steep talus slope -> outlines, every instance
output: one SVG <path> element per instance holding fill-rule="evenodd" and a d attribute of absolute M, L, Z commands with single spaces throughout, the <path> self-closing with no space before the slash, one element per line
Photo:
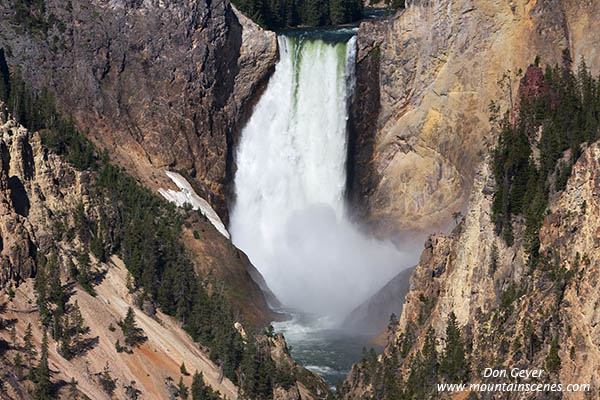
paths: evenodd
<path fill-rule="evenodd" d="M 183 362 L 190 373 L 203 372 L 205 382 L 231 399 L 238 398 L 238 387 L 224 376 L 223 367 L 211 357 L 214 350 L 193 340 L 180 321 L 157 310 L 155 302 L 144 300 L 140 303 L 141 290 L 133 288 L 128 269 L 118 256 L 113 256 L 105 262 L 91 258 L 94 297 L 73 278 L 73 260 L 77 260 L 78 275 L 82 274 L 81 248 L 88 248 L 81 232 L 81 213 L 88 224 L 102 224 L 105 237 L 111 238 L 116 216 L 121 211 L 118 199 L 105 199 L 96 185 L 98 171 L 76 169 L 45 147 L 40 133 L 31 133 L 11 119 L 5 120 L 4 110 L 0 115 L 0 216 L 0 275 L 2 286 L 0 297 L 0 363 L 4 370 L 2 381 L 10 398 L 28 398 L 32 388 L 31 367 L 37 365 L 44 330 L 51 336 L 61 329 L 61 323 L 39 324 L 45 316 L 40 302 L 39 274 L 49 274 L 47 260 L 56 256 L 62 289 L 68 299 L 66 307 L 71 314 L 75 303 L 79 307 L 85 329 L 71 340 L 72 356 L 66 356 L 63 339 L 51 339 L 49 347 L 50 378 L 56 396 L 66 397 L 71 379 L 76 378 L 78 390 L 93 399 L 111 398 L 102 387 L 102 372 L 107 364 L 113 379 L 118 379 L 114 394 L 117 398 L 130 398 L 132 387 L 140 391 L 143 398 L 168 398 L 176 393 L 179 377 L 190 388 L 192 375 L 182 375 L 180 367 Z M 220 287 L 211 289 L 223 292 L 239 319 L 248 322 L 245 328 L 253 331 L 275 317 L 268 309 L 261 291 L 252 279 L 247 258 L 206 219 L 193 217 L 186 220 L 182 237 L 191 251 L 189 257 L 206 279 L 216 279 Z M 276 366 L 296 371 L 298 378 L 287 382 L 287 386 L 274 385 L 274 398 L 309 399 L 326 393 L 327 387 L 320 378 L 299 366 L 292 360 L 283 337 L 258 336 L 263 354 L 270 354 Z M 144 338 L 139 345 L 119 351 L 126 341 L 119 325 L 129 307 L 134 307 L 137 324 Z M 28 360 L 28 342 L 38 351 L 32 360 Z M 27 326 L 32 325 L 31 338 L 27 339 Z M 244 332 L 244 326 L 236 324 L 234 328 Z M 72 315 L 63 318 L 67 326 Z"/>
<path fill-rule="evenodd" d="M 448 330 L 452 314 L 463 333 L 463 343 L 470 382 L 483 383 L 583 383 L 591 385 L 591 393 L 561 393 L 564 398 L 595 398 L 600 384 L 600 350 L 598 321 L 600 317 L 598 280 L 600 223 L 598 216 L 600 204 L 600 147 L 597 143 L 587 148 L 574 166 L 565 190 L 552 199 L 540 233 L 540 254 L 547 258 L 544 268 L 530 271 L 522 244 L 523 222 L 515 222 L 515 243 L 510 248 L 495 234 L 491 216 L 494 181 L 486 161 L 477 173 L 465 218 L 450 235 L 434 234 L 426 243 L 418 265 L 411 278 L 410 288 L 399 323 L 389 334 L 386 350 L 377 362 L 364 360 L 353 368 L 342 391 L 344 398 L 354 399 L 372 396 L 384 386 L 386 370 L 392 366 L 394 357 L 399 357 L 397 367 L 405 389 L 416 383 L 414 375 L 427 371 L 427 356 L 435 347 L 441 375 L 445 347 L 449 345 Z M 484 368 L 536 368 L 546 370 L 539 381 L 483 378 Z M 478 398 L 523 398 L 524 393 L 480 393 Z M 560 393 L 544 392 L 529 392 L 527 398 L 563 398 Z"/>
<path fill-rule="evenodd" d="M 97 294 L 94 298 L 82 290 L 76 290 L 71 297 L 72 302 L 77 301 L 85 324 L 90 330 L 86 336 L 93 345 L 81 356 L 68 360 L 60 354 L 58 344 L 50 343 L 49 362 L 54 382 L 63 382 L 63 391 L 59 392 L 59 398 L 67 398 L 67 384 L 73 377 L 78 382 L 77 387 L 80 392 L 93 399 L 128 398 L 125 388 L 135 382 L 134 386 L 144 398 L 154 399 L 169 398 L 170 394 L 168 376 L 177 384 L 181 375 L 180 366 L 183 361 L 189 371 L 203 372 L 204 380 L 214 388 L 231 399 L 237 398 L 237 389 L 228 378 L 221 379 L 219 369 L 209 358 L 208 354 L 200 349 L 172 318 L 159 312 L 153 318 L 137 310 L 136 323 L 146 337 L 146 341 L 130 354 L 124 352 L 118 353 L 115 349 L 116 340 L 124 341 L 118 323 L 124 317 L 132 300 L 126 286 L 126 268 L 116 257 L 113 261 L 99 267 L 107 271 L 102 283 L 96 287 Z M 36 312 L 27 312 L 35 301 L 34 290 L 31 280 L 15 289 L 15 298 L 9 302 L 7 296 L 2 296 L 7 308 L 1 317 L 18 322 L 13 325 L 17 339 L 17 347 L 24 346 L 23 340 L 28 324 L 32 326 L 32 342 L 37 349 L 41 349 L 42 333 Z M 117 379 L 117 386 L 112 397 L 104 392 L 99 384 L 99 376 L 108 362 L 112 379 Z M 3 339 L 12 344 L 9 334 L 6 330 L 1 333 Z M 182 376 L 186 385 L 191 386 L 191 376 Z M 9 351 L 7 359 L 13 360 L 17 352 Z M 109 330 L 109 324 L 117 329 Z M 13 364 L 11 370 L 17 370 Z"/>
<path fill-rule="evenodd" d="M 463 209 L 475 174 L 485 152 L 486 144 L 492 141 L 484 132 L 489 132 L 488 105 L 491 99 L 509 101 L 496 82 L 510 69 L 512 75 L 539 55 L 544 63 L 552 65 L 559 63 L 563 49 L 569 49 L 573 60 L 578 61 L 584 55 L 594 74 L 600 69 L 597 35 L 589 34 L 598 28 L 600 10 L 597 2 L 543 1 L 432 0 L 428 1 L 412 1 L 392 18 L 366 21 L 361 24 L 358 35 L 357 87 L 363 95 L 356 97 L 351 120 L 350 156 L 356 163 L 350 167 L 350 194 L 360 218 L 370 223 L 380 235 L 391 235 L 408 230 L 420 231 L 446 226 L 452 213 Z"/>
<path fill-rule="evenodd" d="M 9 66 L 21 69 L 27 81 L 32 82 L 39 88 L 46 86 L 55 93 L 60 111 L 73 116 L 79 127 L 103 147 L 109 149 L 112 157 L 153 189 L 170 186 L 168 180 L 157 170 L 169 168 L 192 178 L 199 194 L 207 199 L 226 221 L 227 211 L 225 198 L 229 179 L 233 171 L 233 144 L 252 103 L 274 67 L 277 56 L 277 45 L 274 33 L 263 31 L 231 7 L 229 2 L 191 1 L 137 1 L 119 0 L 69 1 L 47 0 L 27 6 L 25 18 L 17 0 L 1 0 L 0 47 L 5 48 Z M 36 7 L 38 3 L 44 4 L 44 11 Z"/>

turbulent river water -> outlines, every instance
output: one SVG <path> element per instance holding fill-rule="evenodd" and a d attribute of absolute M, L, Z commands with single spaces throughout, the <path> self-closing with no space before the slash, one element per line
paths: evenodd
<path fill-rule="evenodd" d="M 284 333 L 287 342 L 290 346 L 293 358 L 300 364 L 321 376 L 332 388 L 344 380 L 352 365 L 361 358 L 363 349 L 373 347 L 379 352 L 380 348 L 369 342 L 370 336 L 339 328 L 329 317 L 305 314 L 293 314 L 293 319 L 286 321 L 273 323 L 275 331 Z"/>
<path fill-rule="evenodd" d="M 332 31 L 289 32 L 278 36 L 280 55 L 275 71 L 241 135 L 236 154 L 235 199 L 232 209 L 229 228 L 234 244 L 246 252 L 284 306 L 298 311 L 295 318 L 284 323 L 275 324 L 276 329 L 283 331 L 299 362 L 322 374 L 330 382 L 343 376 L 351 363 L 360 358 L 363 339 L 334 328 L 348 313 L 381 287 L 403 267 L 399 262 L 401 256 L 393 244 L 376 241 L 363 234 L 348 218 L 345 201 L 348 103 L 354 91 L 354 70 L 356 53 L 355 32 L 352 28 Z"/>

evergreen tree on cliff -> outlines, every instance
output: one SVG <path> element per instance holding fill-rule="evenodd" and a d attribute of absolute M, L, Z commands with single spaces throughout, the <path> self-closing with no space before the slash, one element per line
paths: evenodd
<path fill-rule="evenodd" d="M 467 375 L 467 364 L 465 354 L 465 346 L 461 337 L 460 329 L 457 322 L 455 314 L 452 311 L 449 316 L 446 331 L 446 345 L 440 364 L 440 370 L 445 376 L 448 382 L 456 383 L 463 382 Z"/>
<path fill-rule="evenodd" d="M 125 319 L 120 322 L 120 326 L 125 337 L 125 341 L 127 345 L 134 346 L 137 342 L 138 336 L 137 327 L 135 321 L 135 315 L 133 309 L 129 306 Z"/>
<path fill-rule="evenodd" d="M 41 351 L 41 357 L 38 365 L 35 371 L 35 384 L 34 395 L 36 400 L 48 400 L 52 399 L 52 385 L 50 381 L 50 372 L 48 364 L 48 340 L 46 332 L 44 332 Z"/>
<path fill-rule="evenodd" d="M 220 393 L 214 391 L 208 386 L 204 383 L 203 374 L 196 371 L 194 375 L 192 384 L 191 389 L 192 400 L 218 400 L 220 397 Z"/>

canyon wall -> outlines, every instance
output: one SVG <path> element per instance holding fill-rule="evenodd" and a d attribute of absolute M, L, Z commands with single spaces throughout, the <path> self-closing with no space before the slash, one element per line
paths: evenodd
<path fill-rule="evenodd" d="M 518 80 L 518 71 L 533 63 L 536 56 L 540 56 L 542 65 L 560 63 L 563 49 L 568 49 L 576 66 L 583 56 L 594 74 L 600 70 L 599 39 L 593 34 L 599 27 L 600 5 L 595 1 L 580 2 L 563 0 L 543 1 L 432 0 L 426 1 L 407 1 L 407 8 L 399 11 L 392 18 L 369 20 L 362 22 L 358 33 L 357 93 L 350 122 L 350 152 L 349 196 L 359 219 L 367 222 L 379 236 L 392 236 L 408 231 L 424 232 L 447 227 L 453 212 L 463 212 L 476 171 L 494 138 L 489 136 L 489 101 L 499 99 L 505 110 L 510 100 L 509 91 L 501 89 L 498 82 L 506 72 L 511 77 L 513 96 Z"/>
<path fill-rule="evenodd" d="M 410 280 L 410 287 L 399 323 L 387 331 L 387 345 L 384 354 L 378 358 L 379 366 L 385 365 L 385 357 L 400 357 L 397 368 L 400 376 L 406 379 L 421 365 L 414 361 L 426 353 L 427 341 L 432 339 L 440 360 L 449 341 L 447 329 L 452 312 L 462 332 L 470 377 L 472 383 L 513 382 L 517 380 L 484 379 L 483 372 L 486 367 L 536 368 L 546 370 L 541 383 L 586 383 L 591 385 L 591 392 L 584 397 L 582 393 L 529 393 L 526 398 L 595 398 L 600 384 L 600 359 L 598 291 L 600 233 L 599 202 L 600 186 L 600 147 L 597 143 L 587 148 L 575 165 L 565 190 L 552 199 L 540 232 L 541 252 L 547 259 L 547 267 L 530 271 L 523 245 L 524 222 L 518 222 L 515 231 L 515 244 L 510 248 L 495 234 L 491 216 L 492 198 L 495 184 L 487 163 L 476 173 L 472 193 L 465 218 L 449 236 L 441 234 L 432 235 L 426 243 L 418 265 Z M 374 395 L 381 387 L 381 373 L 364 361 L 354 366 L 343 389 L 344 398 L 361 398 Z M 523 393 L 504 393 L 502 398 L 523 398 Z M 497 398 L 491 393 L 479 393 L 480 399 Z M 549 366 L 553 357 L 559 357 L 558 368 Z"/>
<path fill-rule="evenodd" d="M 252 105 L 272 71 L 278 55 L 275 34 L 263 30 L 232 8 L 229 2 L 155 0 L 149 1 L 116 0 L 72 1 L 45 0 L 43 12 L 31 5 L 24 19 L 13 0 L 1 0 L 0 48 L 4 48 L 10 67 L 18 66 L 26 79 L 38 88 L 46 86 L 55 94 L 60 111 L 73 117 L 79 128 L 102 147 L 108 149 L 112 159 L 122 165 L 151 188 L 174 187 L 160 170 L 167 169 L 179 172 L 191 180 L 198 193 L 209 201 L 226 222 L 228 185 L 234 169 L 232 147 Z"/>
<path fill-rule="evenodd" d="M 31 133 L 11 119 L 6 119 L 2 104 L 0 105 L 0 275 L 2 308 L 0 321 L 2 340 L 6 345 L 1 354 L 4 371 L 8 378 L 17 378 L 20 368 L 11 357 L 23 350 L 28 323 L 33 325 L 31 342 L 40 351 L 42 338 L 39 308 L 36 304 L 36 290 L 33 278 L 42 256 L 55 252 L 61 261 L 62 275 L 68 275 L 68 260 L 73 258 L 81 244 L 77 237 L 71 234 L 78 207 L 82 207 L 90 220 L 103 216 L 112 221 L 112 209 L 93 193 L 91 172 L 75 170 L 60 157 L 47 151 L 38 133 Z M 228 380 L 219 378 L 219 369 L 185 332 L 176 320 L 159 312 L 154 318 L 138 310 L 136 318 L 139 327 L 145 332 L 146 340 L 135 356 L 116 352 L 114 342 L 123 338 L 108 325 L 116 326 L 134 301 L 127 287 L 126 268 L 116 256 L 104 263 L 94 260 L 93 267 L 105 273 L 94 297 L 77 287 L 69 294 L 70 300 L 78 302 L 85 324 L 89 328 L 81 343 L 87 343 L 84 356 L 68 360 L 59 353 L 59 343 L 50 345 L 49 358 L 54 382 L 62 382 L 64 387 L 71 378 L 78 380 L 78 390 L 91 398 L 110 398 L 97 383 L 104 364 L 109 362 L 111 375 L 120 382 L 116 390 L 117 396 L 126 397 L 126 386 L 133 382 L 133 386 L 153 398 L 167 397 L 169 393 L 168 376 L 176 377 L 179 373 L 179 367 L 184 359 L 192 372 L 196 370 L 203 372 L 206 382 L 231 398 L 237 397 L 237 388 Z M 6 379 L 9 384 L 5 392 L 10 398 L 29 399 L 26 380 L 21 379 Z M 263 300 L 261 313 L 269 312 Z M 187 384 L 191 384 L 191 378 L 185 377 Z M 247 310 L 257 309 L 254 303 Z M 211 225 L 206 223 L 205 229 L 211 229 Z M 66 389 L 59 393 L 66 397 Z"/>

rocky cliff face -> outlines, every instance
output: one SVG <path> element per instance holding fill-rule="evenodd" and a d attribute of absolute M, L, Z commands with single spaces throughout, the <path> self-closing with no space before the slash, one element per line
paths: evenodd
<path fill-rule="evenodd" d="M 27 80 L 39 87 L 46 86 L 55 93 L 60 110 L 74 118 L 78 126 L 99 144 L 108 149 L 112 158 L 153 188 L 170 186 L 165 177 L 158 170 L 169 168 L 192 178 L 199 194 L 206 198 L 225 219 L 227 215 L 226 199 L 227 185 L 234 169 L 232 149 L 238 133 L 254 100 L 273 69 L 277 56 L 276 35 L 262 30 L 232 8 L 228 2 L 192 1 L 136 1 L 116 0 L 73 1 L 44 0 L 44 10 L 29 5 L 27 18 L 18 13 L 17 1 L 1 0 L 0 47 L 5 48 L 9 65 L 19 67 Z"/>
<path fill-rule="evenodd" d="M 0 193 L 2 218 L 0 224 L 1 246 L 0 261 L 2 259 L 0 277 L 4 286 L 13 281 L 17 283 L 34 276 L 36 269 L 36 253 L 47 254 L 58 239 L 52 235 L 53 224 L 64 216 L 72 213 L 81 201 L 86 201 L 89 197 L 86 183 L 88 178 L 86 173 L 78 173 L 57 157 L 47 153 L 43 148 L 39 134 L 32 134 L 11 119 L 7 121 L 0 117 L 0 145 L 2 161 L 0 172 Z"/>
<path fill-rule="evenodd" d="M 573 173 L 564 192 L 553 203 L 540 233 L 541 251 L 552 254 L 562 267 L 572 272 L 573 278 L 566 285 L 561 298 L 557 300 L 557 309 L 560 328 L 557 337 L 560 347 L 559 353 L 561 360 L 560 380 L 564 382 L 590 382 L 597 393 L 600 386 L 600 310 L 598 306 L 600 294 L 600 146 L 596 144 L 588 149 L 574 166 Z M 533 303 L 537 300 L 544 301 L 543 294 L 538 294 Z"/>
<path fill-rule="evenodd" d="M 34 260 L 36 249 L 32 239 L 32 228 L 27 222 L 24 214 L 28 212 L 29 204 L 28 197 L 24 195 L 23 184 L 19 178 L 13 176 L 9 178 L 9 173 L 11 162 L 11 147 L 23 148 L 30 145 L 22 140 L 10 141 L 8 146 L 5 140 L 2 140 L 0 147 L 0 159 L 1 163 L 0 176 L 0 264 L 2 268 L 0 272 L 0 284 L 4 285 L 13 280 L 21 280 L 32 277 L 35 272 L 35 265 Z M 15 127 L 9 127 L 5 125 L 0 130 L 19 129 Z M 21 215 L 17 212 L 16 207 L 20 210 Z"/>
<path fill-rule="evenodd" d="M 600 70 L 597 35 L 584 34 L 598 29 L 600 6 L 597 2 L 553 1 L 524 1 L 495 2 L 484 0 L 435 0 L 407 2 L 408 6 L 391 18 L 362 22 L 358 33 L 357 86 L 365 96 L 358 96 L 353 108 L 350 149 L 352 159 L 356 161 L 350 172 L 351 197 L 360 218 L 370 223 L 380 235 L 396 234 L 408 230 L 420 231 L 446 225 L 452 212 L 463 210 L 475 175 L 488 143 L 493 141 L 484 132 L 489 132 L 488 105 L 491 99 L 503 98 L 507 104 L 510 96 L 500 90 L 497 82 L 505 72 L 514 74 L 538 55 L 544 63 L 553 65 L 560 61 L 562 50 L 567 48 L 577 63 L 583 55 L 595 74 Z"/>
<path fill-rule="evenodd" d="M 502 239 L 496 236 L 491 218 L 491 208 L 494 182 L 486 161 L 476 174 L 467 214 L 451 235 L 433 234 L 426 243 L 419 264 L 411 277 L 410 287 L 399 323 L 389 334 L 384 356 L 379 356 L 379 368 L 362 362 L 354 367 L 345 385 L 344 398 L 359 398 L 376 393 L 383 387 L 376 372 L 383 365 L 385 357 L 399 353 L 399 375 L 405 379 L 420 365 L 413 360 L 425 351 L 429 328 L 440 360 L 448 343 L 447 330 L 451 312 L 455 315 L 464 339 L 470 380 L 474 383 L 515 383 L 515 379 L 484 379 L 484 368 L 534 368 L 546 370 L 540 383 L 590 383 L 592 399 L 597 396 L 600 379 L 598 375 L 600 364 L 598 334 L 598 265 L 600 222 L 598 215 L 600 204 L 600 147 L 597 143 L 587 148 L 574 167 L 566 188 L 552 199 L 540 233 L 543 267 L 531 271 L 522 245 L 523 221 L 515 225 L 515 244 L 509 249 Z M 584 398 L 581 393 L 546 393 L 528 393 L 526 398 Z M 504 398 L 523 398 L 521 393 L 504 394 Z M 498 398 L 489 393 L 479 393 L 480 398 Z"/>

